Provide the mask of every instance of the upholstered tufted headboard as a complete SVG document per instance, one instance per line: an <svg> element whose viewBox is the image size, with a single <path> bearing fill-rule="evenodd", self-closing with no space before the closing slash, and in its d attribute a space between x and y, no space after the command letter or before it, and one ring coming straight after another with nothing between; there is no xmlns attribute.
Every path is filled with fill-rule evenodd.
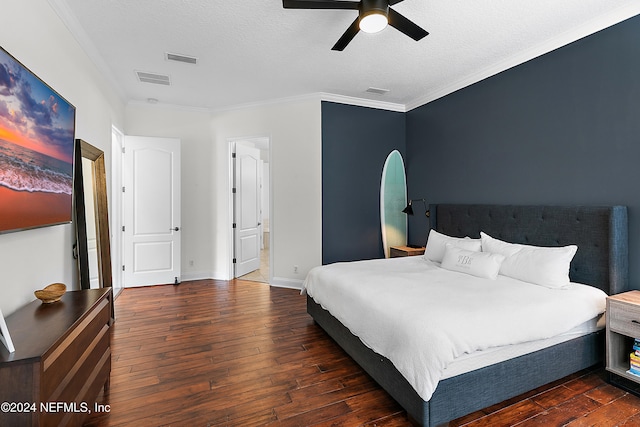
<svg viewBox="0 0 640 427"><path fill-rule="evenodd" d="M442 204L433 206L431 224L437 231L452 236L478 238L481 231L504 241L540 246L563 246L573 244L578 245L578 250L571 264L570 277L572 281L591 285L600 288L610 295L628 290L628 249L627 210L625 206L592 207L588 206L527 206L505 205L460 205Z"/></svg>

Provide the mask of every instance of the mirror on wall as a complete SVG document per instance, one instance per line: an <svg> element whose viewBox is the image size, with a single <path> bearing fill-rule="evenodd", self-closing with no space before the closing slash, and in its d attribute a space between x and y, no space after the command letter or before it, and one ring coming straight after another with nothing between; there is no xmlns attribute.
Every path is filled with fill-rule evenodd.
<svg viewBox="0 0 640 427"><path fill-rule="evenodd" d="M111 261L105 164L103 151L82 140L77 139L76 144L74 180L74 193L76 224L78 269L81 289L112 287Z"/></svg>

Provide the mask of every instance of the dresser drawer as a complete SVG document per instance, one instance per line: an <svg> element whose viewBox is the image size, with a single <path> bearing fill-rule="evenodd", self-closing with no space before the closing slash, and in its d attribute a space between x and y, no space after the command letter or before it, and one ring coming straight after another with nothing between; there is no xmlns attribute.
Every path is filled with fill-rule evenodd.
<svg viewBox="0 0 640 427"><path fill-rule="evenodd" d="M77 327L70 331L68 335L60 345L42 360L42 392L41 397L42 401L62 401L62 393L71 380L77 376L79 362L89 356L84 354L87 350L91 351L97 344L94 340L98 337L106 337L106 347L109 347L108 326L110 318L110 301L105 298L90 311ZM63 396L71 399L66 401L72 402L75 396Z"/></svg>
<svg viewBox="0 0 640 427"><path fill-rule="evenodd" d="M41 414L41 423L45 426L59 426L78 425L82 423L70 421L83 415L83 405L88 405L94 395L98 393L100 388L105 382L107 377L98 374L106 364L110 364L110 341L108 325L104 325L102 329L83 353L79 355L75 365L69 370L68 374L58 386L48 401L76 403L76 410L45 413ZM87 392L89 388L95 390L97 385L97 392L93 395Z"/></svg>
<svg viewBox="0 0 640 427"><path fill-rule="evenodd" d="M610 329L615 332L636 338L640 338L640 311L636 305L610 300L609 303L609 310L607 314Z"/></svg>

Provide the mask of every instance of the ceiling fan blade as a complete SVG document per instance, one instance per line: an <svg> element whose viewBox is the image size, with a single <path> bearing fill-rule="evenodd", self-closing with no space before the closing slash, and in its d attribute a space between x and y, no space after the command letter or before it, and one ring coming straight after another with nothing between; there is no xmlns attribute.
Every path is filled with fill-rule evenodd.
<svg viewBox="0 0 640 427"><path fill-rule="evenodd" d="M302 9L347 9L358 10L359 2L342 1L334 0L283 0L283 8Z"/></svg>
<svg viewBox="0 0 640 427"><path fill-rule="evenodd" d="M417 25L399 13L393 10L394 9L389 9L388 18L389 20L389 24L406 35L417 41L429 34L428 32Z"/></svg>
<svg viewBox="0 0 640 427"><path fill-rule="evenodd" d="M344 33L333 47L332 50L341 51L347 46L356 35L359 31L359 18L357 18Z"/></svg>
<svg viewBox="0 0 640 427"><path fill-rule="evenodd" d="M392 6L405 0L389 0L389 6Z"/></svg>

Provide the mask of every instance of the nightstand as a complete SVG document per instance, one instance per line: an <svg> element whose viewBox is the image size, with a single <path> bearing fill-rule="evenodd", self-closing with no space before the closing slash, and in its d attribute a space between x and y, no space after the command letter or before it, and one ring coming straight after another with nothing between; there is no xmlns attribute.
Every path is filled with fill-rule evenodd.
<svg viewBox="0 0 640 427"><path fill-rule="evenodd" d="M627 372L630 368L630 355L633 351L634 338L640 339L640 291L635 290L608 297L606 305L606 368L610 373L610 383L640 395L640 376Z"/></svg>
<svg viewBox="0 0 640 427"><path fill-rule="evenodd" d="M406 246L391 246L390 249L390 258L397 257L416 256L423 255L425 251L425 247L413 248Z"/></svg>

